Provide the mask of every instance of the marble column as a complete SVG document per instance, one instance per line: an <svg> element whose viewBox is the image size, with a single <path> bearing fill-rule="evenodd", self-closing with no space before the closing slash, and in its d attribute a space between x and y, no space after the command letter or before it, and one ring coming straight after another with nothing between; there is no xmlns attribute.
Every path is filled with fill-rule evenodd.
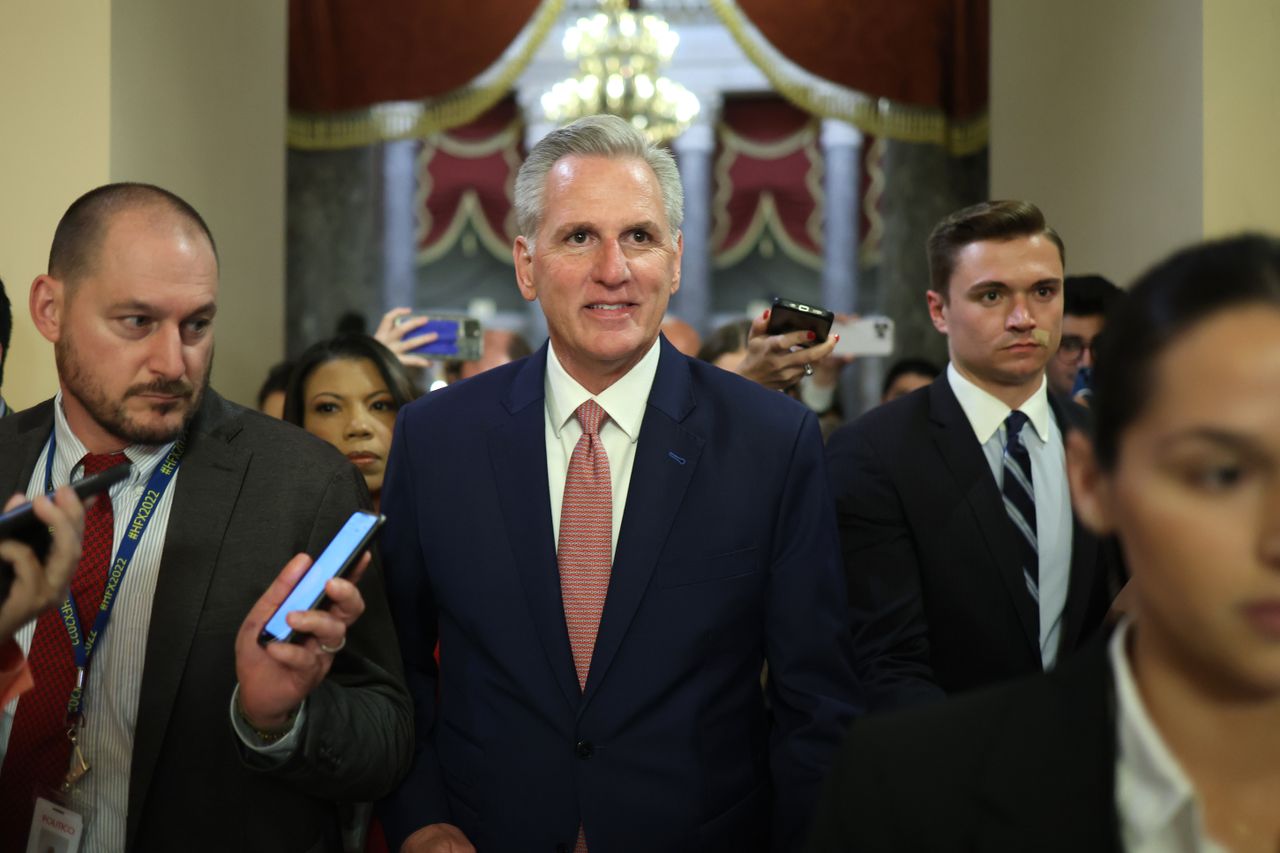
<svg viewBox="0 0 1280 853"><path fill-rule="evenodd" d="M824 160L824 256L822 291L824 308L847 314L858 309L858 258L859 246L858 221L862 133L845 121L826 119L822 121L820 139Z"/></svg>
<svg viewBox="0 0 1280 853"><path fill-rule="evenodd" d="M861 172L862 134L857 128L842 120L824 119L821 126L820 142L824 159L824 258L822 279L823 306L838 313L851 313L866 308L859 304L859 215ZM854 365L856 369L843 371L840 380L840 392L848 414L862 407L868 388L878 384L884 371L883 359L864 359Z"/></svg>
<svg viewBox="0 0 1280 853"><path fill-rule="evenodd" d="M384 262L381 293L383 313L393 307L416 307L417 219L416 211L418 142L414 140L387 141L381 145L382 245ZM376 328L381 316L368 317L370 331Z"/></svg>
<svg viewBox="0 0 1280 853"><path fill-rule="evenodd" d="M695 123L673 141L684 191L683 254L681 269L681 287L672 300L670 311L689 323L703 335L710 333L712 295L711 290L712 260L711 234L712 226L712 175L715 146L715 125L719 110L718 97L699 94L701 110Z"/></svg>

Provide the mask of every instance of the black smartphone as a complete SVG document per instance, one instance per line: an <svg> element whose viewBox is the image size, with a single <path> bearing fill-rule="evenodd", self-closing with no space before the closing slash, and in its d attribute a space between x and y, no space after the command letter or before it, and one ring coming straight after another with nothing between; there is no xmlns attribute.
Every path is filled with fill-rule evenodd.
<svg viewBox="0 0 1280 853"><path fill-rule="evenodd" d="M814 339L806 345L811 345L825 342L834 320L834 313L819 307L780 298L774 298L766 330L768 334L773 335L799 331L810 331L814 333Z"/></svg>
<svg viewBox="0 0 1280 853"><path fill-rule="evenodd" d="M47 557L52 541L48 527L35 515L32 503L28 502L0 515L0 540L14 539L22 542L30 547L42 563ZM71 485L81 502L93 495L104 492L114 485L128 478L131 474L132 464L126 462L112 467L100 473L80 479ZM0 602L6 600L14 577L12 565L0 559ZM51 500L54 494L50 492L48 496Z"/></svg>
<svg viewBox="0 0 1280 853"><path fill-rule="evenodd" d="M324 593L325 584L332 578L344 576L350 572L385 520L383 515L365 511L355 511L332 539L268 621L259 637L259 643L265 645L270 642L300 642L307 636L294 631L287 623L286 616L292 612L326 607L328 603Z"/></svg>

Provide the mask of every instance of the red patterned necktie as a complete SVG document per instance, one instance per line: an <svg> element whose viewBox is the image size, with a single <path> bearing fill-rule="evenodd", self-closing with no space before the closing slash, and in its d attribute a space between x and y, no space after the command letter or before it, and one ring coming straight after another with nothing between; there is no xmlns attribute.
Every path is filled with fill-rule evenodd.
<svg viewBox="0 0 1280 853"><path fill-rule="evenodd" d="M608 416L596 402L588 399L574 412L583 430L572 454L565 483L560 522L558 560L565 618L580 689L585 689L599 625L607 593L612 564L612 491L608 457L598 434ZM588 853L584 831L580 825L574 853Z"/></svg>
<svg viewBox="0 0 1280 853"><path fill-rule="evenodd" d="M588 399L574 413L584 430L574 449L566 477L560 522L558 560L565 617L580 689L585 688L599 624L608 588L612 559L612 492L608 458L598 433L608 416L596 402Z"/></svg>
<svg viewBox="0 0 1280 853"><path fill-rule="evenodd" d="M19 700L0 776L0 853L23 849L32 814L33 794L39 785L57 790L67 770L71 749L66 729L66 705L76 681L76 666L67 630L58 607L39 616L27 659L36 685ZM103 493L86 513L81 558L70 585L83 631L90 630L104 592L113 542L114 516L109 494ZM86 478L129 460L123 453L87 455L83 461Z"/></svg>

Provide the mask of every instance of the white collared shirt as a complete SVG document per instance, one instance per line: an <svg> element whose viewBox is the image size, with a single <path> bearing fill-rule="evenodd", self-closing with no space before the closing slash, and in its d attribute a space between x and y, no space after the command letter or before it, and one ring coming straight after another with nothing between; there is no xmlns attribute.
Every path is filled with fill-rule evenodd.
<svg viewBox="0 0 1280 853"><path fill-rule="evenodd" d="M553 347L548 343L547 367L545 377L545 435L549 492L554 534L558 550L561 514L565 481L574 448L582 434L582 428L575 415L577 408L588 399L594 399L609 416L600 430L600 439L608 457L612 489L612 547L615 554L635 457L635 450L661 352L659 343L656 339L649 351L631 370L598 395L593 395L572 378L560 363Z"/></svg>
<svg viewBox="0 0 1280 853"><path fill-rule="evenodd" d="M108 627L95 648L86 685L84 722L80 744L91 771L72 789L70 807L86 817L80 852L124 850L132 751L154 594L177 481L181 474L180 467L154 509L119 589ZM134 466L129 478L109 488L114 520L113 556L131 523L133 511L155 467L166 457L173 443L157 446L131 445L123 451ZM88 451L67 425L60 391L55 400L54 428L56 439L52 477L55 486L66 484L82 472L81 460ZM29 499L45 493L47 442L41 452L26 491ZM0 718L0 761L10 735L19 699L8 704ZM15 636L26 655L29 651L36 625L34 620L19 630Z"/></svg>
<svg viewBox="0 0 1280 853"><path fill-rule="evenodd" d="M72 790L69 805L86 819L79 853L124 850L133 746L153 601L178 478L181 474L180 466L156 505L119 588L108 627L95 648L85 691L85 713L80 745L91 770ZM133 512L153 472L173 447L172 442L162 445L131 445L122 450L133 466L130 477L109 488L114 523L112 552L114 556L131 523ZM61 391L54 400L56 446L53 461L52 483L57 487L79 478L83 470L81 461L88 451L66 422ZM264 746L233 710L230 717L234 728L244 745L266 755L285 756L295 749L305 716L305 702L287 736ZM29 499L45 493L48 444L46 440L26 490ZM4 758L19 699L9 702L0 713L0 764ZM34 636L36 619L17 631L15 638L27 657Z"/></svg>
<svg viewBox="0 0 1280 853"><path fill-rule="evenodd" d="M1116 803L1124 849L1130 853L1226 853L1226 848L1206 836L1202 811L1195 790L1148 715L1130 668L1126 647L1131 625L1126 619L1115 631L1110 641L1109 653L1117 699L1117 758L1115 772Z"/></svg>
<svg viewBox="0 0 1280 853"><path fill-rule="evenodd" d="M1061 636L1061 620L1066 601L1071 567L1073 522L1069 486L1066 475L1063 437L1050 408L1046 380L1042 378L1040 386L1019 408L1028 418L1031 429L1023 428L1021 437L1030 457L1035 498L1038 554L1040 646L1043 669L1050 670L1056 662ZM985 454L998 488L1003 484L1003 456L1006 443L1004 421L1012 411L1009 406L962 376L952 363L947 370L948 381Z"/></svg>

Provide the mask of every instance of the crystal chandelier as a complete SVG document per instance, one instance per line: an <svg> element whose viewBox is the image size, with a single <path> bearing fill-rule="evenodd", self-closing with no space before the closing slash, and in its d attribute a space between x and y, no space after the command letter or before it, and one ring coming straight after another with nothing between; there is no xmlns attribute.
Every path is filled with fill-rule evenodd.
<svg viewBox="0 0 1280 853"><path fill-rule="evenodd" d="M563 46L567 59L578 62L577 76L560 81L540 98L547 120L563 125L583 116L607 112L628 120L655 142L670 140L685 130L700 111L698 100L688 89L659 74L659 68L670 61L680 37L662 18L651 14L639 15L627 10L625 0L601 0L602 11L589 18L580 18L565 34Z"/></svg>

